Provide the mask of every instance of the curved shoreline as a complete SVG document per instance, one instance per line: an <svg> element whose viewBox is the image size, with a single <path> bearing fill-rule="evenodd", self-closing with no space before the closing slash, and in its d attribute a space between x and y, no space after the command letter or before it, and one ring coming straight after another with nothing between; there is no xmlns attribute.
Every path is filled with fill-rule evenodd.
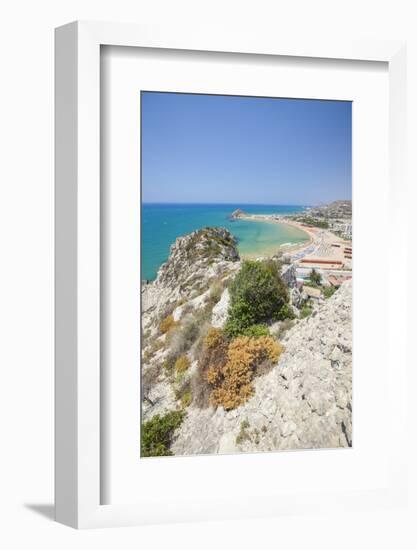
<svg viewBox="0 0 417 550"><path fill-rule="evenodd" d="M279 245L274 248L276 254L277 248L280 252L287 253L291 253L302 250L309 247L314 242L315 236L315 231L309 231L308 228L302 227L298 223L291 220L265 218L266 215L262 214L247 214L236 217L237 220L260 222L265 223L286 225L294 228L306 234L309 240L299 243L295 243L288 246ZM243 257L252 258L264 256L266 255L262 251L258 253L248 254L242 254ZM267 256L274 255L272 251L271 253L266 254Z"/></svg>

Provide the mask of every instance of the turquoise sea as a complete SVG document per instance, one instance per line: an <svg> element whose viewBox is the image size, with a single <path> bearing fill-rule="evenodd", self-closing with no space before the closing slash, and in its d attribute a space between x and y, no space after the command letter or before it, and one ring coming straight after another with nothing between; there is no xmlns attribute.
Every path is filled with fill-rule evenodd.
<svg viewBox="0 0 417 550"><path fill-rule="evenodd" d="M258 221L236 220L230 220L231 213L238 208L252 214L289 214L302 211L304 206L275 205L219 204L158 204L144 203L142 207L142 234L141 243L142 279L152 280L156 278L157 270L168 259L170 247L177 237L207 226L220 227L226 227L238 240L238 247L241 257L250 257L275 253L279 250L280 245L288 243L294 244L306 241L307 237L305 233L299 229L276 223Z"/></svg>

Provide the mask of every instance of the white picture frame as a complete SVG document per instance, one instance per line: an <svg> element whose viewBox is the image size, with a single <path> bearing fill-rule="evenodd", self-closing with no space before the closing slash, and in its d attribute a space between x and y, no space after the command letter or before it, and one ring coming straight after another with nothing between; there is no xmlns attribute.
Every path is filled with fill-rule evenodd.
<svg viewBox="0 0 417 550"><path fill-rule="evenodd" d="M393 41L288 42L273 36L218 31L215 36L206 29L177 30L108 23L74 22L56 29L56 331L56 471L56 521L78 528L130 525L151 522L243 517L248 514L245 506L232 506L224 499L208 502L193 513L185 514L184 508L176 505L175 496L166 500L164 508L149 506L101 504L100 445L101 422L100 395L100 47L104 45L272 55L343 60L381 61L389 64L389 111L390 187L392 197L401 197L405 186L405 43ZM266 502L257 507L256 516L293 512L302 513L314 507L316 511L339 507L343 509L380 505L391 506L404 502L406 490L404 435L400 426L387 485L383 490L362 491L355 494L289 494L284 501ZM399 355L392 392L406 392L406 351ZM391 314L404 315L403 303L391 304ZM405 405L397 411L396 422L405 424Z"/></svg>

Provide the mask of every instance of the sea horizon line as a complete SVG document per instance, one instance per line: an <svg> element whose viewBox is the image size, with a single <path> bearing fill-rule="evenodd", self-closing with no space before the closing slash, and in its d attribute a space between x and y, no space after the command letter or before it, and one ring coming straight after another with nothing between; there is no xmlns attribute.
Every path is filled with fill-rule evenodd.
<svg viewBox="0 0 417 550"><path fill-rule="evenodd" d="M244 206L289 206L306 207L313 206L308 204L282 203L259 203L255 202L251 203L235 202L173 202L151 201L142 201L142 205L207 205L230 206L235 206L239 205L243 207Z"/></svg>

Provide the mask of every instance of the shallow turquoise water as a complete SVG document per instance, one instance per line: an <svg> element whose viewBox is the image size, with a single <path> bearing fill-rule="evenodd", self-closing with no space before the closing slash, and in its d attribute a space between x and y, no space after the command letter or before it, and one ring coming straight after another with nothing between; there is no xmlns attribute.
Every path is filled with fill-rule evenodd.
<svg viewBox="0 0 417 550"><path fill-rule="evenodd" d="M142 279L153 280L161 264L167 260L170 247L177 237L207 226L226 227L238 240L238 248L241 256L249 256L274 253L279 250L280 245L287 243L299 243L307 240L306 234L298 229L275 223L228 219L235 209L240 208L246 212L254 214L288 214L301 211L304 207L300 206L276 205L256 205L170 204L142 204L142 236L141 241Z"/></svg>

